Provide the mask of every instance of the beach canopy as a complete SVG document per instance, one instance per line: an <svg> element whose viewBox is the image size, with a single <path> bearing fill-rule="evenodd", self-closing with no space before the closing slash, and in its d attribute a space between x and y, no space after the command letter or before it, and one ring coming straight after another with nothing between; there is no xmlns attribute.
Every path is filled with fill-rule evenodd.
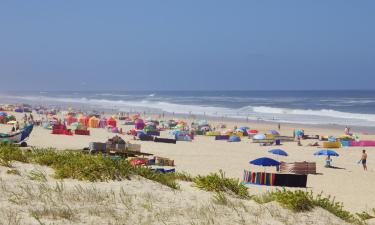
<svg viewBox="0 0 375 225"><path fill-rule="evenodd" d="M254 136L253 139L256 140L262 140L266 139L266 136L263 134L258 134Z"/></svg>
<svg viewBox="0 0 375 225"><path fill-rule="evenodd" d="M232 142L240 142L241 140L241 138L240 137L236 135L232 135L231 137L230 135L229 141Z"/></svg>
<svg viewBox="0 0 375 225"><path fill-rule="evenodd" d="M263 166L275 166L280 165L280 162L277 161L271 158L265 157L261 157L263 158L259 158L251 161L249 163L254 165Z"/></svg>
<svg viewBox="0 0 375 225"><path fill-rule="evenodd" d="M332 150L326 149L322 150L321 150L314 153L314 155L318 156L320 155L335 156L339 156L339 154Z"/></svg>
<svg viewBox="0 0 375 225"><path fill-rule="evenodd" d="M283 151L285 150L279 149L271 149L273 150L269 150L268 152L274 154L284 156L288 156L287 152Z"/></svg>

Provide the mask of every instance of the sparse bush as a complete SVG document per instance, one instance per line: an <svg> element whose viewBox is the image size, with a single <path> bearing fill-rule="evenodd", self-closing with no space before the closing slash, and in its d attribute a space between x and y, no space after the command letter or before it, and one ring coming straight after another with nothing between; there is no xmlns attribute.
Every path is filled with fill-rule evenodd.
<svg viewBox="0 0 375 225"><path fill-rule="evenodd" d="M224 173L220 169L219 173L212 173L206 176L198 176L194 178L194 182L196 186L197 187L204 190L209 191L224 192L235 195L236 196L242 198L249 198L249 194L247 189L244 185L240 183L238 179L230 178L226 178Z"/></svg>
<svg viewBox="0 0 375 225"><path fill-rule="evenodd" d="M367 220L375 218L375 217L371 215L367 212L364 211L360 213L356 213L356 214L360 219L364 221Z"/></svg>
<svg viewBox="0 0 375 225"><path fill-rule="evenodd" d="M189 174L185 172L176 172L172 175L174 175L175 179L183 181L192 182L194 181L194 177Z"/></svg>
<svg viewBox="0 0 375 225"><path fill-rule="evenodd" d="M179 186L177 182L176 181L175 175L172 173L166 173L166 174L158 172L153 171L151 168L139 166L135 166L137 167L134 167L135 173L136 174L145 178L151 180L158 182L169 187L173 189L179 189Z"/></svg>
<svg viewBox="0 0 375 225"><path fill-rule="evenodd" d="M3 143L4 144L0 144L0 165L8 167L12 167L11 163L14 161L25 162L29 161L27 159L27 158L20 148L17 147L11 144L7 144Z"/></svg>
<svg viewBox="0 0 375 225"><path fill-rule="evenodd" d="M271 192L271 194L277 202L289 209L296 212L307 211L311 210L314 206L314 203L313 198L311 194L307 192L299 190L293 191L292 191L284 189L282 190L278 190L274 192Z"/></svg>

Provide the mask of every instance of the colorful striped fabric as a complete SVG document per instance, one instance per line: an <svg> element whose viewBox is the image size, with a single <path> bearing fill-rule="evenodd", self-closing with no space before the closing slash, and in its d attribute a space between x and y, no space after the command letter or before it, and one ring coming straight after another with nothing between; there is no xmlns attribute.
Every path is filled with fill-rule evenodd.
<svg viewBox="0 0 375 225"><path fill-rule="evenodd" d="M243 178L243 182L246 183L262 185L273 186L275 182L275 174L273 173L257 172L253 172L245 170L244 171Z"/></svg>

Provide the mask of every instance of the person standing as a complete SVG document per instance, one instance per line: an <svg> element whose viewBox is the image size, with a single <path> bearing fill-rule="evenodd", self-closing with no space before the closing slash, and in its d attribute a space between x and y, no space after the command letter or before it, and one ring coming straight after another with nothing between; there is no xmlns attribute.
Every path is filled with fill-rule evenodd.
<svg viewBox="0 0 375 225"><path fill-rule="evenodd" d="M366 165L367 161L367 155L366 150L364 150L362 151L361 162L363 166L363 168L366 172L367 170L367 163Z"/></svg>

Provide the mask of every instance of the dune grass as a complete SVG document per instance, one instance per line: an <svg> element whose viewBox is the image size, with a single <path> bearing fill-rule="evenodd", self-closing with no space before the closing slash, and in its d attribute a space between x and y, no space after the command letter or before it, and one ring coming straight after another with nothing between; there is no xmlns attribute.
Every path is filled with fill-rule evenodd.
<svg viewBox="0 0 375 225"><path fill-rule="evenodd" d="M131 178L131 176L138 175L150 180L160 183L174 189L178 189L179 185L177 184L175 175L169 174L158 173L147 167L134 167L125 159L118 159L114 160L107 156L98 154L97 155L85 154L81 152L65 151L56 151L52 149L40 149L34 148L25 152L15 146L7 144L2 144L0 147L0 163L4 166L11 167L13 161L25 162L29 162L50 167L55 169L54 178L58 179L71 178L79 180L96 181L121 180ZM29 175L30 179L43 179L40 173L34 173Z"/></svg>
<svg viewBox="0 0 375 225"><path fill-rule="evenodd" d="M225 176L224 172L220 170L219 173L212 173L206 176L198 176L193 179L195 186L206 191L223 192L233 195L240 198L246 199L250 197L247 189L243 184L242 185L238 179L230 178L225 177Z"/></svg>
<svg viewBox="0 0 375 225"><path fill-rule="evenodd" d="M178 180L193 182L194 186L206 191L215 192L213 199L218 204L224 205L228 203L227 194L242 199L251 199L261 204L275 201L286 208L296 212L300 212L309 211L316 207L320 207L326 210L345 221L350 223L363 224L365 220L373 218L373 216L366 212L353 214L345 210L342 203L336 201L329 196L325 196L321 193L315 196L312 192L297 190L293 191L284 189L266 193L261 195L253 196L250 195L247 188L237 179L227 178L222 170L205 176L199 176L194 177L186 173L172 173L168 174L158 173L147 167L133 166L125 159L118 159L114 160L109 157L102 155L90 155L79 152L67 151L56 151L52 149L31 149L27 151L23 151L19 148L15 146L3 143L0 147L0 164L3 166L12 167L12 162L17 161L27 163L34 163L50 167L55 170L54 177L57 179L72 178L77 180L98 181L118 180L129 179L133 176L137 175L164 185L174 189L179 189ZM71 214L69 209L60 209L54 208L49 210L41 209L32 212L37 218L41 215L45 214L54 217L70 218ZM48 179L42 171L31 171L28 175L29 179L44 182ZM6 173L11 174L19 175L19 171L10 168ZM124 196L124 204L131 207L128 197Z"/></svg>

